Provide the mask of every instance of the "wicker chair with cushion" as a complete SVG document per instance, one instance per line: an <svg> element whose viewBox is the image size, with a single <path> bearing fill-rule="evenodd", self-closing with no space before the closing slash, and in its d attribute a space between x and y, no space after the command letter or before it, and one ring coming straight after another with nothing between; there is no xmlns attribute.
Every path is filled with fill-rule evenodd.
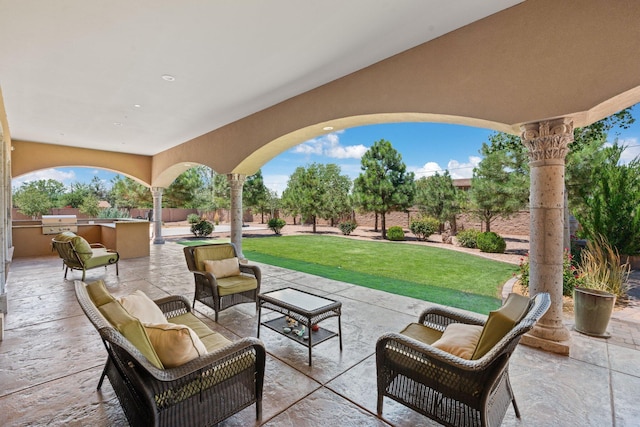
<svg viewBox="0 0 640 427"><path fill-rule="evenodd" d="M532 299L511 293L500 310L493 311L485 321L445 308L435 307L425 310L421 315L418 323L412 323L400 333L388 333L379 338L376 347L377 384L378 390L377 411L382 414L384 397L386 396L427 416L446 426L500 426L510 403L514 408L516 416L520 416L509 380L508 369L509 359L522 335L531 329L550 306L549 293L539 293Z"/></svg>
<svg viewBox="0 0 640 427"><path fill-rule="evenodd" d="M104 266L115 265L116 269L116 275L119 275L118 266L119 256L118 252L107 248L103 245L98 243L89 244L83 237L79 236L72 232L67 231L59 234L52 239L52 247L62 259L65 270L64 277L66 280L68 269L77 270L82 270L82 280L84 280L86 275L86 270Z"/></svg>
<svg viewBox="0 0 640 427"><path fill-rule="evenodd" d="M257 305L257 296L260 292L261 278L261 272L258 266L239 262L234 244L230 243L184 247L184 253L188 268L194 275L195 283L195 292L193 306L197 300L215 310L215 319L217 322L219 312L236 304L252 302Z"/></svg>
<svg viewBox="0 0 640 427"><path fill-rule="evenodd" d="M265 349L261 341L251 337L232 342L210 328L192 313L188 300L181 296L169 296L153 301L139 290L126 297L114 298L107 290L102 280L88 284L76 280L75 285L76 297L83 310L100 335L108 354L108 358L98 385L100 390L104 377L108 378L131 426L211 426L256 403L256 417L260 418L265 366Z"/></svg>

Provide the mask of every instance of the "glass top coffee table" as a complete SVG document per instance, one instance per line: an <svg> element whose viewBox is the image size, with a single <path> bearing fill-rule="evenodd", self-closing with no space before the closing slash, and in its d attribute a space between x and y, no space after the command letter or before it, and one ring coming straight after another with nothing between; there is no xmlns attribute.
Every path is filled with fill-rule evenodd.
<svg viewBox="0 0 640 427"><path fill-rule="evenodd" d="M260 326L263 325L308 347L308 354L309 366L312 366L312 347L336 336L339 336L340 348L342 352L341 313L341 302L319 296L292 288L284 288L278 290L267 292L258 295L258 324L257 337L260 337ZM338 316L338 333L323 328L313 326L326 319ZM262 323L261 316L263 307L284 315ZM298 326L290 327L286 318L293 319L298 322ZM300 331L303 324L306 331L299 336L294 331ZM292 329L287 332L286 328Z"/></svg>

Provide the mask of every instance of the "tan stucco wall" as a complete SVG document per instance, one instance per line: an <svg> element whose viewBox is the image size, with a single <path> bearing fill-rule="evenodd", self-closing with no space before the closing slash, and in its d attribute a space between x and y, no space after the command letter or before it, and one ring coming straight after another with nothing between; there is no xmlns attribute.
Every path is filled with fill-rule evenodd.
<svg viewBox="0 0 640 427"><path fill-rule="evenodd" d="M182 145L154 156L153 182L167 181L162 173L177 163L198 161L221 173L252 173L277 154L310 138L326 133L322 128L329 125L337 129L372 123L399 121L439 121L479 126L516 133L522 123L563 116L572 116L576 127L586 125L640 101L640 26L636 23L640 15L640 1L573 0L530 0L412 49L187 142Z"/></svg>
<svg viewBox="0 0 640 427"><path fill-rule="evenodd" d="M151 181L151 171L152 157L146 156L81 148L14 140L12 144L13 148L12 155L12 178L31 172L56 167L95 167L120 173L135 179L148 186Z"/></svg>

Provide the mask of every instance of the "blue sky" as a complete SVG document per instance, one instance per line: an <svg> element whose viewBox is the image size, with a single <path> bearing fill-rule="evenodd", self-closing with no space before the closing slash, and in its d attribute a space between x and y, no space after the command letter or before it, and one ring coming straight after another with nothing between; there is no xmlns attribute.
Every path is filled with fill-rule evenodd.
<svg viewBox="0 0 640 427"><path fill-rule="evenodd" d="M448 124L430 123L395 123L357 127L327 134L301 144L282 153L264 165L262 169L265 185L280 195L286 187L288 178L298 166L306 166L312 163L334 163L340 166L343 174L353 179L360 174L360 159L364 152L380 139L387 139L401 155L409 171L414 171L417 177L432 175L436 171L442 172L448 170L453 178L470 178L474 168L481 159L479 152L482 143L487 141L493 130ZM108 185L115 174L109 171L91 168L57 168L40 171L13 179L14 189L26 181L51 178L62 182L67 186L75 182L89 182L96 175ZM633 108L633 115L637 122L629 129L620 131L619 135L609 134L611 142L617 137L619 142L628 146L623 159L628 161L640 154L640 103Z"/></svg>

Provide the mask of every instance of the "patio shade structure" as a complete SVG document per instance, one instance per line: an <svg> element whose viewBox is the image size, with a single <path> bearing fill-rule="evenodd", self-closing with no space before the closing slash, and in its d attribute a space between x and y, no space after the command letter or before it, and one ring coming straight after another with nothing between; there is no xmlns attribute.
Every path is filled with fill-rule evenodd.
<svg viewBox="0 0 640 427"><path fill-rule="evenodd" d="M75 0L42 3L32 0L0 0L0 128L3 144L0 180L2 269L11 247L11 218L6 214L10 201L11 179L29 172L59 166L88 166L118 171L151 187L154 197L155 243L162 243L159 212L163 189L189 167L202 163L228 176L232 190L232 240L241 252L241 205L243 180L281 152L323 133L367 124L414 121L431 121L477 126L521 135L531 159L531 292L549 292L553 305L528 339L530 344L567 354L569 333L561 323L564 158L571 144L573 128L587 125L640 101L640 3L632 0L550 0L430 1L413 0L373 5L367 0L312 2L302 4L293 0L266 2L129 2L118 0L99 5ZM0 312L7 312L4 275L0 274Z"/></svg>

